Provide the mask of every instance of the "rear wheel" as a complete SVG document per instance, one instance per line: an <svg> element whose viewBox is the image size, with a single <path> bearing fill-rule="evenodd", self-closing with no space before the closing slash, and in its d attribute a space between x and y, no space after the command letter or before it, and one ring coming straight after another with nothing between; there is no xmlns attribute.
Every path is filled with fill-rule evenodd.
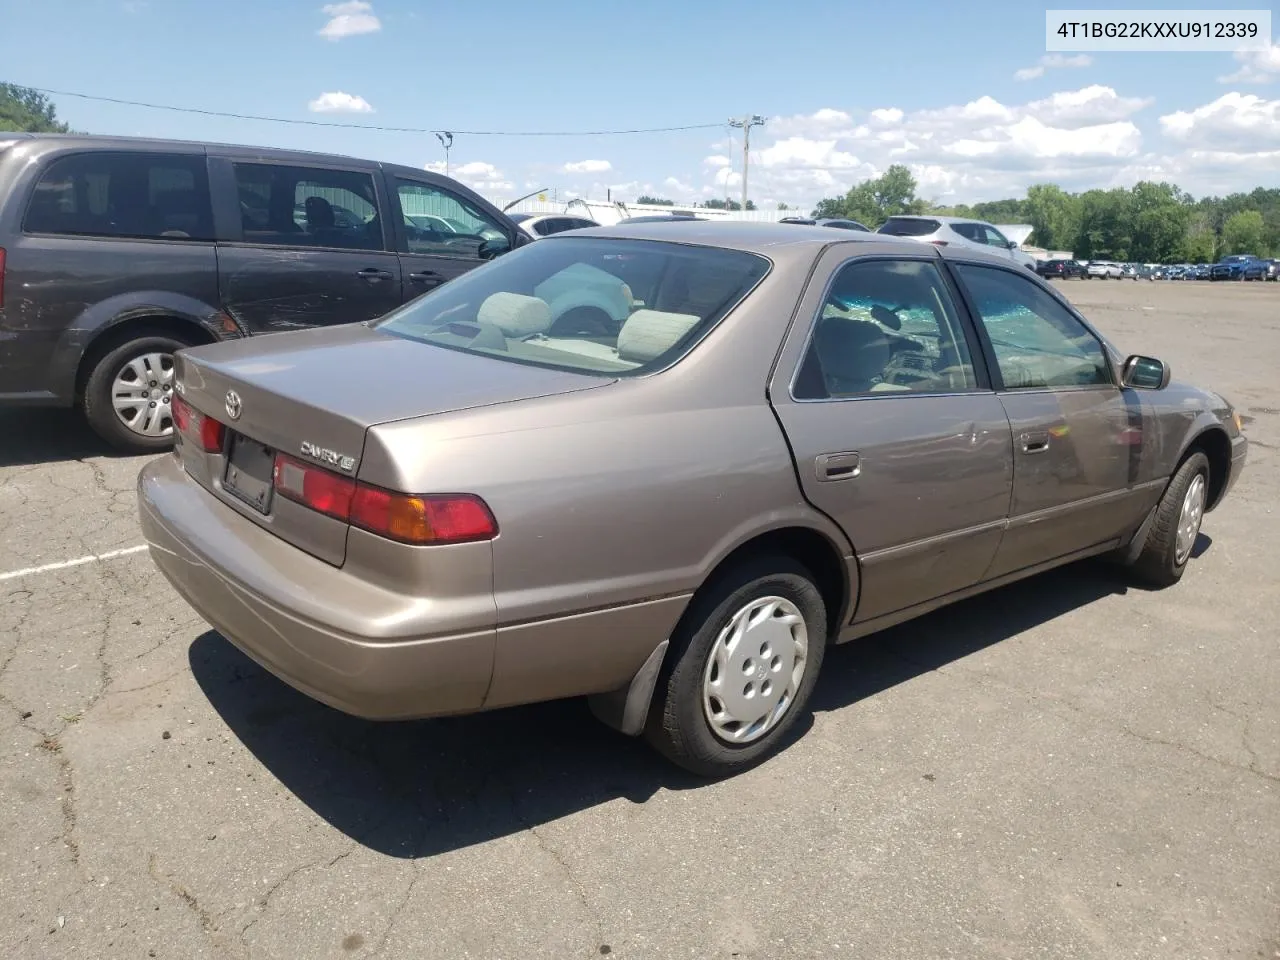
<svg viewBox="0 0 1280 960"><path fill-rule="evenodd" d="M774 753L806 706L820 670L826 646L827 620L825 605L809 571L786 557L761 557L735 568L712 583L693 603L672 640L671 658L659 682L645 732L650 743L663 755L685 769L703 776L724 776L747 769Z"/></svg>
<svg viewBox="0 0 1280 960"><path fill-rule="evenodd" d="M1209 461L1204 453L1197 451L1186 458L1175 473L1156 508L1156 514L1141 552L1132 565L1132 572L1138 580L1157 588L1169 587L1180 580L1192 555L1208 503Z"/></svg>
<svg viewBox="0 0 1280 960"><path fill-rule="evenodd" d="M113 446L123 451L142 454L162 451L173 444L173 426L171 406L174 376L174 352L192 343L173 335L152 334L128 341L112 349L97 361L85 383L83 401L86 418L96 433Z"/></svg>

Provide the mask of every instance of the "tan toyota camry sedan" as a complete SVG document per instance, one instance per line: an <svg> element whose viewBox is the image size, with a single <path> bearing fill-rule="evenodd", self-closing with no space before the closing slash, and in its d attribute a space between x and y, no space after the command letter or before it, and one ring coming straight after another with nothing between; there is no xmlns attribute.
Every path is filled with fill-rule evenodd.
<svg viewBox="0 0 1280 960"><path fill-rule="evenodd" d="M690 222L578 230L517 249L375 321L192 348L177 355L174 414L180 442L140 473L141 520L155 563L199 613L248 655L298 689L347 713L392 721L585 695L598 717L626 734L644 734L664 755L699 774L728 774L767 757L805 709L826 649L973 594L1086 556L1110 554L1151 585L1170 586L1184 574L1202 520L1237 480L1247 451L1238 416L1220 396L1175 383L1159 359L1121 354L1053 289L1027 269L979 252L810 227Z"/></svg>

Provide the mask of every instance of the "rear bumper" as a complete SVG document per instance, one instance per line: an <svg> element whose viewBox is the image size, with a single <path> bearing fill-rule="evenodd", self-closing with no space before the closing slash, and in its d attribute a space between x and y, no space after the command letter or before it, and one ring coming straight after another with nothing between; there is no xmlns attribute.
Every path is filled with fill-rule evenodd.
<svg viewBox="0 0 1280 960"><path fill-rule="evenodd" d="M398 719L468 712L481 707L492 676L496 631L492 628L446 636L430 636L427 601L385 590L308 555L228 509L187 476L177 458L163 455L140 471L138 490L141 526L155 564L186 601L220 633L253 660L298 690L343 712L372 719Z"/></svg>
<svg viewBox="0 0 1280 960"><path fill-rule="evenodd" d="M684 593L497 627L497 606L491 593L468 606L491 610L482 624L475 613L465 629L442 630L443 604L421 595L403 593L369 582L307 554L233 511L189 477L176 456L161 456L142 469L137 483L141 526L155 564L183 598L220 633L254 661L301 692L348 714L379 720L424 718L625 689L660 644L668 639L690 598ZM488 543L422 549L441 551L489 550Z"/></svg>

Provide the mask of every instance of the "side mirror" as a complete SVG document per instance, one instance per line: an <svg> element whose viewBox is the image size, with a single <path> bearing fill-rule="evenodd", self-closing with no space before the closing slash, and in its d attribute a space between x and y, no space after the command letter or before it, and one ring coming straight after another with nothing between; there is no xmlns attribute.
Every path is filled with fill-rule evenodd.
<svg viewBox="0 0 1280 960"><path fill-rule="evenodd" d="M1121 380L1122 386L1134 389L1161 390L1168 386L1171 376L1171 369L1167 364L1155 358L1138 355L1132 355L1126 359L1122 367Z"/></svg>
<svg viewBox="0 0 1280 960"><path fill-rule="evenodd" d="M1018 244L1014 241L1008 241L1007 244L1008 249L1012 250L1017 248Z"/></svg>
<svg viewBox="0 0 1280 960"><path fill-rule="evenodd" d="M505 237L501 238L487 239L481 243L477 252L480 259L487 260L491 260L511 250L511 242Z"/></svg>

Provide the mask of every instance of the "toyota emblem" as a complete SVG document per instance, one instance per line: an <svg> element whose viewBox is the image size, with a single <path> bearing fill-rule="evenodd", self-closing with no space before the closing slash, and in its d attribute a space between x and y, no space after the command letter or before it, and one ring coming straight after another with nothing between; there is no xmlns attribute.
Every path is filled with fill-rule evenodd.
<svg viewBox="0 0 1280 960"><path fill-rule="evenodd" d="M225 408L228 415L232 420L237 420L241 416L242 410L242 402L240 396L233 390L228 390L225 396Z"/></svg>

